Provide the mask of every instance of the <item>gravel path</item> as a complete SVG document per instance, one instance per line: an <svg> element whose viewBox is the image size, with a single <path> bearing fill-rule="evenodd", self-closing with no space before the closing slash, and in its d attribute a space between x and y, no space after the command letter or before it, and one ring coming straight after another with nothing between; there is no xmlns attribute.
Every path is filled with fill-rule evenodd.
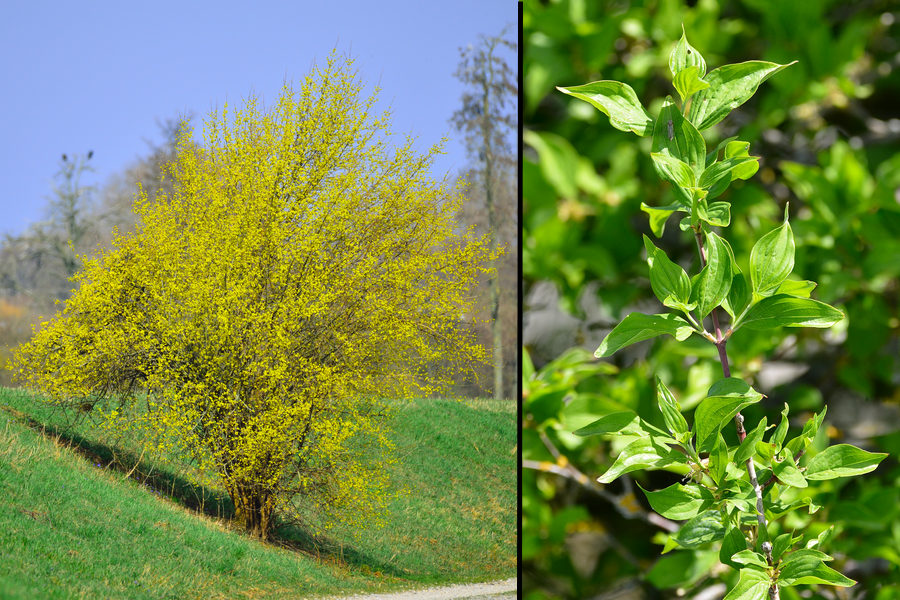
<svg viewBox="0 0 900 600"><path fill-rule="evenodd" d="M512 600L516 598L517 578L511 578L506 580L474 584L463 584L398 592L348 596L340 597L340 600L474 600Z"/></svg>

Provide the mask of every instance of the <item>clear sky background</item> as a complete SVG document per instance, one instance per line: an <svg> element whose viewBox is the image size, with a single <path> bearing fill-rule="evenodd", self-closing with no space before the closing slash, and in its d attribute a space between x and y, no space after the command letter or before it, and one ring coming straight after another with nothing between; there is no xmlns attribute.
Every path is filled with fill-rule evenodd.
<svg viewBox="0 0 900 600"><path fill-rule="evenodd" d="M252 2L193 0L148 2L31 0L5 3L0 33L0 234L20 234L33 222L43 218L61 155L94 152L91 163L96 172L85 175L82 183L99 185L150 151L147 142L163 141L157 123L190 112L198 129L209 111L256 93L268 105L274 103L285 79L300 82L315 63L323 63L333 48L353 56L364 82L381 87L381 108L392 108L394 132L414 134L422 150L448 136L447 152L435 165L436 176L456 172L468 163L461 137L448 122L459 105L463 87L453 75L459 60L459 48L477 42L479 35L498 35L506 25L511 38L516 35L517 7L515 0L384 0L288 1L259 0Z"/></svg>

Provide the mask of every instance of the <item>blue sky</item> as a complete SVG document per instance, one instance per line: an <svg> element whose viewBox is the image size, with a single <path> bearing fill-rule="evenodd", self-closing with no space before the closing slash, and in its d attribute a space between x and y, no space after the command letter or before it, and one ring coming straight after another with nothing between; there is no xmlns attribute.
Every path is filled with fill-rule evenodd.
<svg viewBox="0 0 900 600"><path fill-rule="evenodd" d="M312 2L157 1L148 3L112 1L65 2L38 0L6 3L0 30L0 75L4 92L0 97L0 234L18 234L43 216L61 154L83 154L93 149L93 172L83 182L98 185L148 152L147 140L161 142L157 121L192 112L197 127L211 109L238 102L252 92L270 105L275 100L285 78L299 82L315 62L322 63L333 48L353 56L364 82L380 85L382 106L393 109L393 128L397 134L413 133L423 150L444 136L451 138L435 167L436 175L460 170L468 161L460 137L447 121L459 105L462 87L453 75L459 59L458 47L477 42L479 34L496 35L507 25L512 38L516 33L517 6L514 0L458 0L451 2L404 0Z"/></svg>

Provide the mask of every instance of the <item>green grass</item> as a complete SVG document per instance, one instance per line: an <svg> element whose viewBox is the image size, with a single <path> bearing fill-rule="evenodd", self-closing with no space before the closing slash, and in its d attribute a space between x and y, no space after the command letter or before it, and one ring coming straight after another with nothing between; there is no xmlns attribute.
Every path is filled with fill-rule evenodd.
<svg viewBox="0 0 900 600"><path fill-rule="evenodd" d="M315 537L294 526L281 526L273 543L264 544L244 536L216 514L228 514L230 504L214 486L200 487L187 481L188 466L140 458L131 439L114 439L85 427L63 428L64 418L17 390L0 389L0 509L0 598L295 598L505 578L515 576L516 530L515 407L484 401L473 403L426 399L399 408L391 424L401 461L391 467L393 482L406 492L390 505L386 527L352 531L337 525L326 537Z"/></svg>

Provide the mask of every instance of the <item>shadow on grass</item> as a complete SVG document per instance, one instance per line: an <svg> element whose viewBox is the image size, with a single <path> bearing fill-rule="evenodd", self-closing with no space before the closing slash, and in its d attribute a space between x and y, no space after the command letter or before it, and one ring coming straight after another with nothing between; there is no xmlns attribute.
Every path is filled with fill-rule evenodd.
<svg viewBox="0 0 900 600"><path fill-rule="evenodd" d="M410 571L382 561L376 560L369 555L354 548L324 537L315 535L307 529L294 523L286 523L282 522L277 524L273 533L273 542L283 547L312 555L319 561L339 564L363 570L368 574L377 572L382 575L399 579L406 579L413 575Z"/></svg>
<svg viewBox="0 0 900 600"><path fill-rule="evenodd" d="M123 474L144 486L152 493L167 498L188 509L209 517L231 521L234 517L235 510L231 498L225 493L194 483L178 474L159 467L132 451L90 440L69 428L40 422L27 414L8 406L0 405L2 409L45 437L57 440L99 468L106 468ZM324 537L316 535L295 522L286 522L278 518L268 543L306 554L321 562L325 562L401 578L409 576L409 571L374 559L365 553Z"/></svg>

